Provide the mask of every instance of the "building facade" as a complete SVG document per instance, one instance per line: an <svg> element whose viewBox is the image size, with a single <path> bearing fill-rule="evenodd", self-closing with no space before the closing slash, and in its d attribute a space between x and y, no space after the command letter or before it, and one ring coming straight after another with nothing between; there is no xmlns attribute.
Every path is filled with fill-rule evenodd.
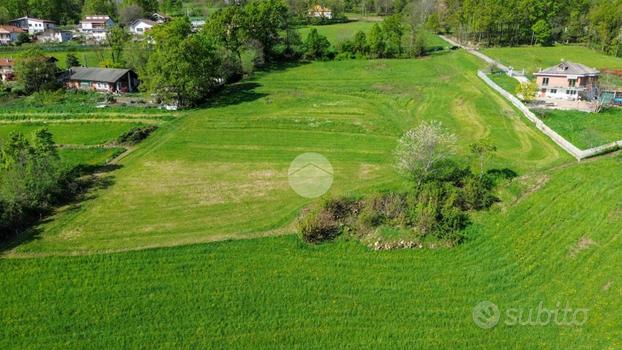
<svg viewBox="0 0 622 350"><path fill-rule="evenodd" d="M137 35L143 35L154 26L158 24L157 23L153 21L146 19L138 19L134 21L129 25L129 29L130 33Z"/></svg>
<svg viewBox="0 0 622 350"><path fill-rule="evenodd" d="M46 31L46 30L55 28L56 26L54 22L48 20L29 17L22 17L9 21L9 24L20 28L26 31L31 35L42 32Z"/></svg>
<svg viewBox="0 0 622 350"><path fill-rule="evenodd" d="M19 34L22 33L26 32L26 31L18 27L17 27L10 25L0 25L0 45L8 45L17 41L18 39Z"/></svg>
<svg viewBox="0 0 622 350"><path fill-rule="evenodd" d="M96 42L101 42L105 40L107 33L111 27L115 24L113 20L108 16L104 15L95 15L91 16L87 16L80 22L79 31L84 34L87 39L90 39Z"/></svg>
<svg viewBox="0 0 622 350"><path fill-rule="evenodd" d="M333 17L332 10L323 6L318 4L319 5L314 5L309 11L309 16L311 17L328 19L332 19Z"/></svg>
<svg viewBox="0 0 622 350"><path fill-rule="evenodd" d="M37 34L36 37L38 41L46 43L51 42L61 43L70 41L73 37L72 32L68 31L63 31L56 29L49 29L45 31Z"/></svg>
<svg viewBox="0 0 622 350"><path fill-rule="evenodd" d="M69 71L69 76L66 85L68 88L80 90L108 93L120 93L135 92L139 83L137 74L133 71L129 69L95 68L76 67L72 67Z"/></svg>
<svg viewBox="0 0 622 350"><path fill-rule="evenodd" d="M592 101L598 97L598 83L599 71L581 64L566 61L554 66L540 71L534 74L538 88L538 98Z"/></svg>

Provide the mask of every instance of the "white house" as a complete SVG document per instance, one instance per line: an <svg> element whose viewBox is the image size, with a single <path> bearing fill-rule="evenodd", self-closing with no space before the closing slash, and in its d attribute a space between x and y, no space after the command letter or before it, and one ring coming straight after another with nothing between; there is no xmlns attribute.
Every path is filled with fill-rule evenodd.
<svg viewBox="0 0 622 350"><path fill-rule="evenodd" d="M91 39L97 42L105 41L108 30L116 23L108 16L106 15L94 15L92 16L87 16L80 22L79 31L85 35L87 39Z"/></svg>
<svg viewBox="0 0 622 350"><path fill-rule="evenodd" d="M51 42L61 43L70 41L73 37L72 32L68 31L63 31L56 29L49 29L45 31L37 34L36 33L36 38L38 41L46 43Z"/></svg>
<svg viewBox="0 0 622 350"><path fill-rule="evenodd" d="M205 17L190 17L190 21L193 29L194 30L196 31L200 29L205 25L206 21Z"/></svg>
<svg viewBox="0 0 622 350"><path fill-rule="evenodd" d="M319 18L332 19L333 17L332 10L323 6L318 4L319 5L314 5L309 11L309 16L312 17Z"/></svg>
<svg viewBox="0 0 622 350"><path fill-rule="evenodd" d="M24 30L27 30L29 34L33 34L45 31L46 30L55 28L55 23L52 21L41 19L29 17L22 17L9 21L9 24L20 28Z"/></svg>
<svg viewBox="0 0 622 350"><path fill-rule="evenodd" d="M137 35L143 35L154 26L158 24L158 23L148 19L136 19L138 20L134 20L129 26L129 29L130 33Z"/></svg>
<svg viewBox="0 0 622 350"><path fill-rule="evenodd" d="M19 33L24 33L25 31L15 26L7 25L0 25L0 45L7 45L16 41L17 41Z"/></svg>

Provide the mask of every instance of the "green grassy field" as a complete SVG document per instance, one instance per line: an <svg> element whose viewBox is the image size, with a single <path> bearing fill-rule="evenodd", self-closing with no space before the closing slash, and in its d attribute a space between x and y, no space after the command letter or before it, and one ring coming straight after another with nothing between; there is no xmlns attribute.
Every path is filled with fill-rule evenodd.
<svg viewBox="0 0 622 350"><path fill-rule="evenodd" d="M0 124L0 139L6 138L11 131L18 131L28 136L36 130L42 127L47 127L49 131L53 134L56 144L78 144L85 145L106 144L115 141L118 136L134 127L143 125L139 123L125 123L121 122L117 123L103 122L74 122L72 123L31 123L9 124Z"/></svg>
<svg viewBox="0 0 622 350"><path fill-rule="evenodd" d="M330 43L334 46L338 45L341 42L352 39L358 31L364 31L367 35L375 23L381 24L381 20L366 20L362 19L346 23L342 23L325 25L318 25L301 27L299 30L304 41L311 28L317 29L319 33L327 37ZM433 47L437 46L446 47L449 45L444 40L437 36L425 31L424 32L427 47ZM404 43L408 43L410 37L410 30L405 29Z"/></svg>
<svg viewBox="0 0 622 350"><path fill-rule="evenodd" d="M519 84L517 80L516 79L511 77L504 73L495 73L493 74L488 74L488 75L494 82L507 91L512 94L515 94L515 92Z"/></svg>
<svg viewBox="0 0 622 350"><path fill-rule="evenodd" d="M66 166L71 167L82 165L103 165L117 155L124 151L124 149L115 147L109 148L103 148L95 147L93 148L64 148L59 150L59 153L61 160Z"/></svg>
<svg viewBox="0 0 622 350"><path fill-rule="evenodd" d="M308 200L299 197L288 186L286 174L290 162L302 152L318 152L327 156L336 170L332 193L360 192L403 184L392 168L392 151L400 134L424 120L441 120L460 137L460 151L466 154L468 144L475 140L488 137L498 144L500 151L493 164L499 168L510 167L521 173L555 164L566 157L539 133L526 125L504 100L488 90L475 74L478 62L464 53L452 53L443 56L418 60L392 60L312 63L289 69L259 74L255 80L235 85L207 109L198 110L177 121L164 126L138 150L127 158L118 172L115 187L100 194L99 198L60 214L48 224L42 226L40 238L19 246L14 253L43 253L120 250L270 234L291 232L288 226Z"/></svg>
<svg viewBox="0 0 622 350"><path fill-rule="evenodd" d="M611 156L577 163L534 128L474 74L484 64L462 50L417 60L361 60L313 63L258 73L253 79L230 87L208 106L162 124L159 130L119 163L122 167L113 173L113 185L96 193L91 200L65 208L33 231L20 246L5 250L0 265L4 307L0 313L0 348L71 348L285 348L572 349L620 348L622 277L618 272L622 259L622 203L618 197L622 179L613 175L622 170L622 158ZM404 250L376 252L347 239L318 246L307 246L291 235L293 218L310 201L299 197L288 187L286 175L289 163L302 152L321 152L332 162L335 175L331 195L405 186L392 168L392 151L400 134L424 120L440 120L458 136L458 153L465 155L470 143L488 137L499 149L489 166L514 169L520 176L499 192L503 201L490 210L474 215L467 242L453 249ZM522 310L524 319L541 304L547 308L588 308L587 322L582 326L506 325L508 309ZM500 325L490 330L477 327L472 320L473 307L482 301L494 302L502 312ZM221 240L234 240L184 246L177 245Z"/></svg>
<svg viewBox="0 0 622 350"><path fill-rule="evenodd" d="M543 116L543 121L549 126L578 147L584 149L598 146L615 141L622 140L622 109L618 108L610 108L597 113L588 113L577 111L548 110L544 112L540 112Z"/></svg>
<svg viewBox="0 0 622 350"><path fill-rule="evenodd" d="M599 69L605 68L622 69L622 58L606 55L597 51L581 46L571 46L557 45L559 46L547 47L534 46L532 47L503 47L482 49L483 53L497 60L506 65L511 66L518 71L525 69L528 74L536 72L541 68L546 68L559 63L562 59L582 64Z"/></svg>
<svg viewBox="0 0 622 350"><path fill-rule="evenodd" d="M455 249L373 252L353 241L341 241L314 247L303 245L293 236L234 241L136 252L72 257L0 260L4 306L0 318L0 345L4 348L36 348L62 346L84 348L181 348L344 348L501 349L618 348L622 284L618 269L622 261L622 215L618 192L622 179L609 175L621 171L620 159L612 158L554 169L523 180L530 185L518 196L478 218L467 243ZM587 321L582 327L507 325L506 309L517 308L526 314L541 304L548 308L588 308ZM502 312L501 324L490 330L478 328L472 321L472 307L485 299L496 304Z"/></svg>

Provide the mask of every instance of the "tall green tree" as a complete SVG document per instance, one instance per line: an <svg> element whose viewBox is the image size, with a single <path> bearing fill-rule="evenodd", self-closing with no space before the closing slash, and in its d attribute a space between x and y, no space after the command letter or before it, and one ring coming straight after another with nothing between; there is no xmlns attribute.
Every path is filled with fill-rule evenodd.
<svg viewBox="0 0 622 350"><path fill-rule="evenodd" d="M58 69L55 62L48 57L44 56L40 50L34 49L30 49L28 53L18 60L16 67L16 73L18 80L24 87L26 93L29 94L36 92L54 90L60 88L60 83L58 77Z"/></svg>
<svg viewBox="0 0 622 350"><path fill-rule="evenodd" d="M206 99L216 86L222 83L220 74L222 65L221 57L215 40L206 35L191 35L191 26L188 18L182 17L160 26L154 27L151 32L155 43L145 70L147 74L143 78L148 90L163 100L176 103L182 107L195 105Z"/></svg>
<svg viewBox="0 0 622 350"><path fill-rule="evenodd" d="M82 10L83 15L101 15L116 16L116 2L113 0L84 0L84 4Z"/></svg>
<svg viewBox="0 0 622 350"><path fill-rule="evenodd" d="M131 38L131 35L123 28L119 26L115 26L107 33L106 38L107 43L111 49L111 53L113 64L119 66L123 65L123 51L126 44Z"/></svg>
<svg viewBox="0 0 622 350"><path fill-rule="evenodd" d="M370 55L374 58L379 58L384 57L386 45L384 33L381 28L377 23L372 26L368 38Z"/></svg>
<svg viewBox="0 0 622 350"><path fill-rule="evenodd" d="M550 26L547 21L543 20L539 20L532 26L532 30L534 35L534 39L535 43L540 45L547 46L552 44L553 38Z"/></svg>
<svg viewBox="0 0 622 350"><path fill-rule="evenodd" d="M269 58L273 53L273 49L275 45L281 41L280 33L288 28L288 9L283 0L264 0L262 1L253 1L244 6L243 27L244 35L247 40L255 40L261 44L265 55Z"/></svg>
<svg viewBox="0 0 622 350"><path fill-rule="evenodd" d="M318 33L317 28L312 28L308 34L306 39L304 43L305 50L304 54L306 58L311 59L322 59L327 57L329 53L330 43L326 37Z"/></svg>
<svg viewBox="0 0 622 350"><path fill-rule="evenodd" d="M238 6L228 6L217 11L211 15L203 30L206 34L218 40L228 49L235 53L239 56L241 47L244 45L246 39L245 28L246 22L244 18L245 13L242 7Z"/></svg>
<svg viewBox="0 0 622 350"><path fill-rule="evenodd" d="M385 54L390 57L399 57L402 53L402 39L404 32L404 26L402 22L402 18L400 14L396 14L391 16L385 17L382 23L382 29L385 34L386 38L386 43Z"/></svg>

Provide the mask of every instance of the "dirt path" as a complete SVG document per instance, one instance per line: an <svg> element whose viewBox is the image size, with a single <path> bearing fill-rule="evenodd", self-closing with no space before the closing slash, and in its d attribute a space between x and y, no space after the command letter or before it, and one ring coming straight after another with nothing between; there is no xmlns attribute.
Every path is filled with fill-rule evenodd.
<svg viewBox="0 0 622 350"><path fill-rule="evenodd" d="M466 46L461 44L449 37L444 35L439 35L442 39L453 45L464 49L471 54L481 59L487 63L496 65L498 68L507 73L513 70L509 67L508 67L500 62L482 53L477 49L472 47ZM521 83L525 83L529 82L529 79L521 75L507 74L511 77L515 79Z"/></svg>

